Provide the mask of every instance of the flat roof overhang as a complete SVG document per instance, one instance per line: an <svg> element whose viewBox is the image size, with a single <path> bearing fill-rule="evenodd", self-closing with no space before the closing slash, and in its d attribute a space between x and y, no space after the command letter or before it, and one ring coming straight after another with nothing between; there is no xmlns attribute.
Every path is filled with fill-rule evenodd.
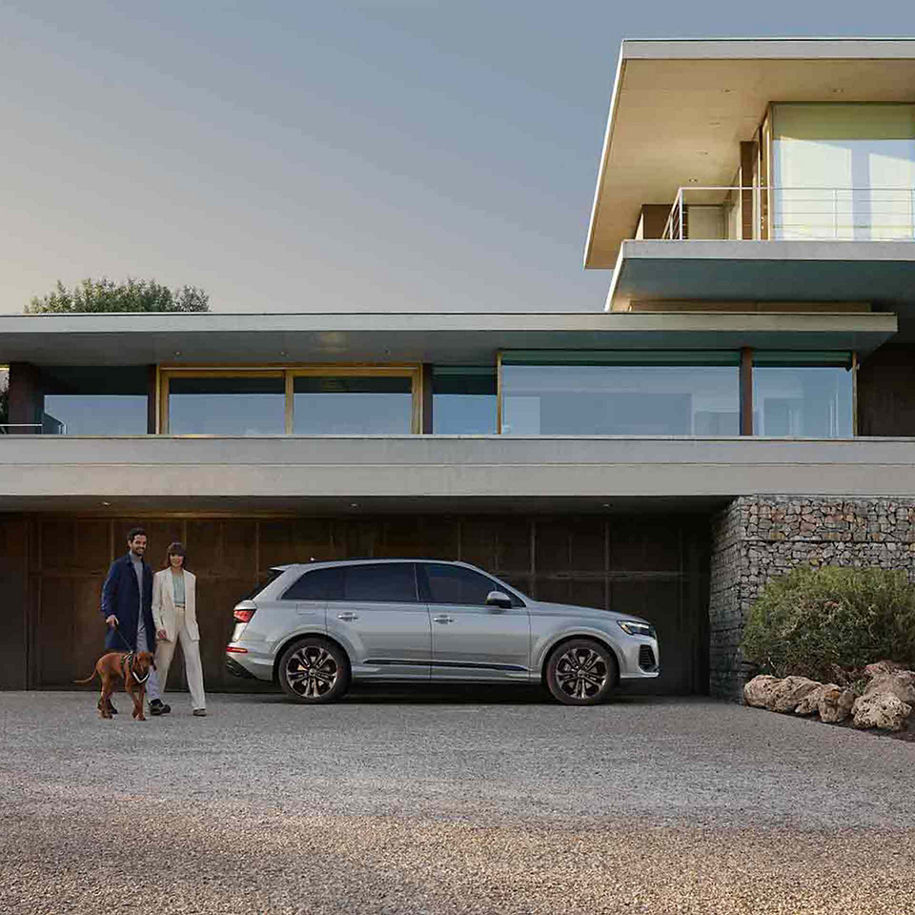
<svg viewBox="0 0 915 915"><path fill-rule="evenodd" d="M688 313L648 314L595 312L544 314L205 314L28 315L0 316L0 364L23 361L41 365L82 365L352 363L429 362L443 364L494 364L497 351L521 349L726 349L748 346L789 349L822 348L873 350L896 330L894 315L854 314L791 315Z"/></svg>
<svg viewBox="0 0 915 915"><path fill-rule="evenodd" d="M447 436L225 437L218 438L5 436L0 443L0 511L90 511L107 515L136 510L191 512L199 511L340 512L356 514L374 511L586 511L629 510L652 506L681 511L718 506L739 495L764 494L866 497L911 495L915 490L914 439L793 440L688 438Z"/></svg>
<svg viewBox="0 0 915 915"><path fill-rule="evenodd" d="M897 330L897 313L902 320L915 316L915 244L900 242L716 241L627 240L623 242L607 301L608 310L628 309L630 301L706 301L712 309L715 302L866 302L885 311L824 315L823 326L860 334L859 351L876 348ZM783 326L789 314L772 314L773 326Z"/></svg>
<svg viewBox="0 0 915 915"><path fill-rule="evenodd" d="M915 102L915 39L766 39L762 40L639 40L622 42L583 262L587 268L613 268L622 241L633 236L642 204L671 204L680 186L731 186L737 170L740 142L752 140L770 102L862 101Z"/></svg>

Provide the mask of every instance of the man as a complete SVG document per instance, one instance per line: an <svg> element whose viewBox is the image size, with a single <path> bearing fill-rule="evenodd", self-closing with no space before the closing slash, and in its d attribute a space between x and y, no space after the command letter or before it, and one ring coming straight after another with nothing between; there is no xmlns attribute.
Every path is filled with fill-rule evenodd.
<svg viewBox="0 0 915 915"><path fill-rule="evenodd" d="M151 610L153 577L150 569L143 559L147 545L147 534L141 527L135 527L128 534L128 553L112 563L103 586L101 612L109 629L105 642L106 649L120 651L155 651L155 632ZM170 706L162 702L156 671L150 670L146 691L149 698L150 714L156 716L170 712ZM109 700L109 707L114 714L118 713Z"/></svg>

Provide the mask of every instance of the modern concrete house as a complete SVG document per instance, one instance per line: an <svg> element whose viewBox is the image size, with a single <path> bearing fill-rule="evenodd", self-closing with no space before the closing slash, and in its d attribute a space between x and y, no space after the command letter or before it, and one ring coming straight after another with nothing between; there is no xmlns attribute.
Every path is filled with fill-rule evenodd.
<svg viewBox="0 0 915 915"><path fill-rule="evenodd" d="M878 564L915 570L915 40L633 41L622 45L585 254L585 267L609 271L606 310L589 313L475 314L249 314L0 316L0 362L9 365L10 425L0 440L1 687L61 687L88 670L103 641L98 606L102 577L136 521L148 528L153 561L173 539L185 540L198 580L204 666L209 688L232 688L221 663L233 605L274 564L311 558L421 556L473 561L537 597L644 614L658 627L662 656L661 692L735 694L742 674L738 647L744 613L766 577L799 562Z"/></svg>

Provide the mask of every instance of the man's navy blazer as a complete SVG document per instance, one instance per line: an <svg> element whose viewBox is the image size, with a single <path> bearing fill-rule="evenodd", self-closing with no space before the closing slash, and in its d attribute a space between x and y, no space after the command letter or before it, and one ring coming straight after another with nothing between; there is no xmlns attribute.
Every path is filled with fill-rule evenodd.
<svg viewBox="0 0 915 915"><path fill-rule="evenodd" d="M104 619L113 614L118 620L118 631L110 627L106 635L105 648L111 650L125 650L128 645L132 651L137 649L138 616L140 599L137 577L129 553L113 561L102 588L101 611ZM153 581L153 575L148 565L143 560L143 616L149 650L155 650L155 632L151 609Z"/></svg>

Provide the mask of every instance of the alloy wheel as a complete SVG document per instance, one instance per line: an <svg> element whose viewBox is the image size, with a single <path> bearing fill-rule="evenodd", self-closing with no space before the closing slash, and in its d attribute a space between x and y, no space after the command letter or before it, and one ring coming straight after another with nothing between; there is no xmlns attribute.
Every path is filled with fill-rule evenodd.
<svg viewBox="0 0 915 915"><path fill-rule="evenodd" d="M285 664L284 675L290 690L298 696L307 699L320 699L329 693L336 685L340 676L340 668L330 651L320 645L304 645L291 654Z"/></svg>
<svg viewBox="0 0 915 915"><path fill-rule="evenodd" d="M606 660L593 648L579 645L564 651L557 661L555 669L555 679L556 685L562 693L572 699L585 701L597 697L606 686L610 673Z"/></svg>

